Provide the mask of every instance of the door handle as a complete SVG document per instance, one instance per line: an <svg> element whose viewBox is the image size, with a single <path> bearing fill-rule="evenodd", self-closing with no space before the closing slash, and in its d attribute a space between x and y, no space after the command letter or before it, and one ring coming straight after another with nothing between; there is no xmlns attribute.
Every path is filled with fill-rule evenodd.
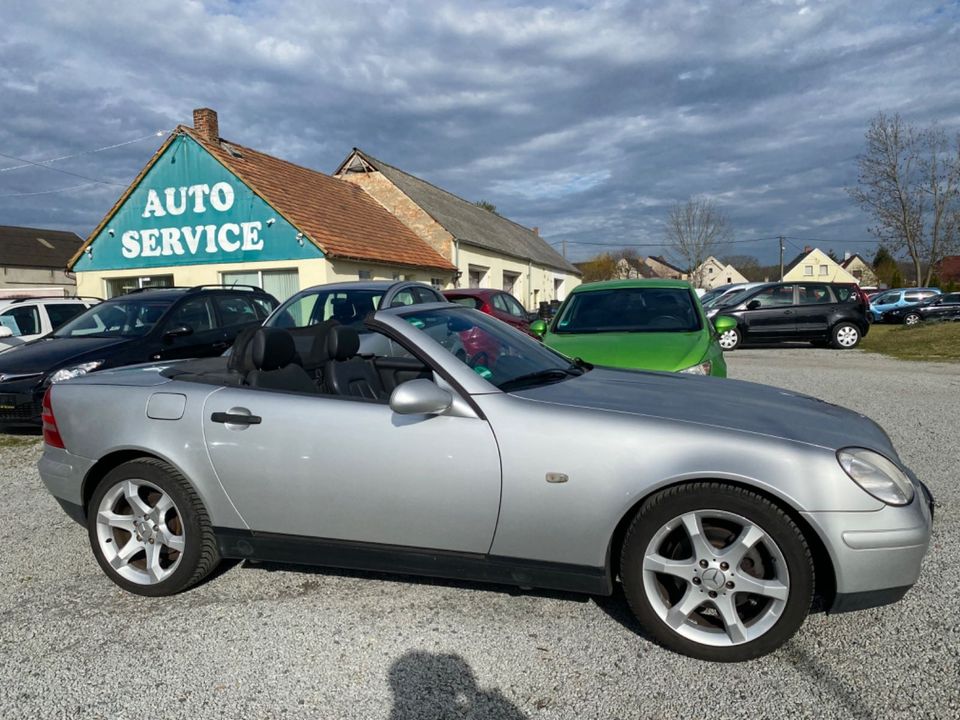
<svg viewBox="0 0 960 720"><path fill-rule="evenodd" d="M262 417L249 414L244 414L224 412L214 412L211 416L211 421L217 423L241 425L256 425L262 423Z"/></svg>
<svg viewBox="0 0 960 720"><path fill-rule="evenodd" d="M784 313L784 315L792 315L794 311L790 310L785 310Z"/></svg>

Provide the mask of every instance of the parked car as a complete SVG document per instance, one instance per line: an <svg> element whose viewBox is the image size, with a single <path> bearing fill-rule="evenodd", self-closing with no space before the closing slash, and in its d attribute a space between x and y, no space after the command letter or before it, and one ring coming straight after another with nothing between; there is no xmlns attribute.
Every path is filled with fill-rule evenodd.
<svg viewBox="0 0 960 720"><path fill-rule="evenodd" d="M221 354L245 328L259 325L277 305L276 299L258 288L200 286L195 288L154 288L131 292L93 306L49 335L0 354L0 425L39 425L41 421L41 401L46 388L57 382L108 368L160 360L216 356Z"/></svg>
<svg viewBox="0 0 960 720"><path fill-rule="evenodd" d="M903 307L888 311L883 314L883 322L898 323L909 325L914 325L927 320L960 320L960 293L949 293L934 296L916 305Z"/></svg>
<svg viewBox="0 0 960 720"><path fill-rule="evenodd" d="M903 288L885 291L871 299L869 310L872 321L882 322L884 314L893 310L905 307L913 306L941 294L941 290L937 288Z"/></svg>
<svg viewBox="0 0 960 720"><path fill-rule="evenodd" d="M11 299L0 299L0 352L44 336L55 330L101 300L97 298L57 297L26 297Z"/></svg>
<svg viewBox="0 0 960 720"><path fill-rule="evenodd" d="M492 289L458 288L458 289L443 291L443 295L448 301L474 308L494 317L528 334L533 334L530 328L530 323L539 317L537 313L528 313L520 302L512 295L504 291Z"/></svg>
<svg viewBox="0 0 960 720"><path fill-rule="evenodd" d="M706 317L695 293L688 282L672 280L621 280L582 284L572 291L550 324L538 320L530 326L546 345L569 357L578 357L590 363L619 368L657 370L726 377L726 366L718 340L718 330ZM722 321L724 329L732 326L732 321Z"/></svg>
<svg viewBox="0 0 960 720"><path fill-rule="evenodd" d="M751 288L760 286L766 283L761 282L748 282L746 283L735 283L722 286L710 291L701 297L701 303L705 310L709 312L715 308L719 308L728 303L731 298L742 292Z"/></svg>
<svg viewBox="0 0 960 720"><path fill-rule="evenodd" d="M896 602L917 581L932 529L932 499L922 483L905 467L882 428L858 413L780 389L737 381L601 368L574 362L478 311L446 302L381 310L366 318L366 329L396 354L360 357L358 331L351 326L333 326L321 377L312 377L296 363L293 337L281 328L260 328L253 337L253 366L243 374L230 372L226 358L105 371L51 386L44 400L44 451L39 463L40 477L67 513L87 527L92 550L105 574L124 590L148 596L170 595L196 585L227 557L459 578L609 596L620 582L630 606L649 636L677 652L708 660L745 660L776 650L799 629L815 598L833 612ZM448 351L464 333L483 333L499 351L482 365Z"/></svg>
<svg viewBox="0 0 960 720"><path fill-rule="evenodd" d="M719 311L736 320L736 326L721 333L720 345L727 352L744 344L755 343L769 344L784 341L810 341L817 345L832 345L840 350L854 348L869 331L868 302L856 284L803 282L766 283L745 292Z"/></svg>

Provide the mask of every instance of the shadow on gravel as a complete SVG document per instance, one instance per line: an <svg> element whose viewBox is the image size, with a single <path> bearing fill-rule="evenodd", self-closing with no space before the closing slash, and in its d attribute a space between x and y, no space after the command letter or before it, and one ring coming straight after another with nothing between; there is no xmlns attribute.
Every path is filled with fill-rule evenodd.
<svg viewBox="0 0 960 720"><path fill-rule="evenodd" d="M596 596L592 598L597 607L612 619L629 631L649 642L655 643L654 639L646 632L637 619L630 608L620 583L615 583L613 595L607 596Z"/></svg>
<svg viewBox="0 0 960 720"><path fill-rule="evenodd" d="M498 592L514 596L530 596L585 603L590 600L591 596L577 593L536 588L524 589L511 585L413 575L292 564L268 562L260 562L245 560L244 567L256 568L270 572L280 571L293 572L308 575L317 575L396 582L414 585L426 585L438 587L447 587L470 591Z"/></svg>
<svg viewBox="0 0 960 720"><path fill-rule="evenodd" d="M411 651L398 658L389 669L388 679L393 695L393 705L389 720L421 720L463 718L517 720L528 717L498 690L480 688L468 663L457 654L438 654L420 651Z"/></svg>
<svg viewBox="0 0 960 720"><path fill-rule="evenodd" d="M863 697L832 669L812 656L804 650L791 643L781 650L784 657L789 664L806 677L817 687L823 689L827 694L835 699L839 706L843 708L845 716L853 720L876 720L877 716L872 710L865 705Z"/></svg>

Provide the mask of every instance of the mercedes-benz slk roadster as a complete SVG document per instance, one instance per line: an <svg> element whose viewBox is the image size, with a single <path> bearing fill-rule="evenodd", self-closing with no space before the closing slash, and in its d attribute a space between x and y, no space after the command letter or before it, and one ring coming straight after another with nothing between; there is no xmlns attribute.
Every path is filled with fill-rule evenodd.
<svg viewBox="0 0 960 720"><path fill-rule="evenodd" d="M69 515L86 526L94 555L108 578L130 592L154 597L179 592L202 581L223 558L299 563L463 579L609 596L618 582L639 622L656 641L677 652L708 660L737 662L774 651L796 632L813 606L835 612L895 603L917 580L932 528L933 498L900 459L884 430L861 414L774 387L716 378L609 369L568 358L488 315L457 305L435 303L382 310L367 316L362 355L357 329L313 313L316 325L255 328L239 338L231 356L103 371L51 386L43 405L45 447L39 467L43 481Z"/></svg>

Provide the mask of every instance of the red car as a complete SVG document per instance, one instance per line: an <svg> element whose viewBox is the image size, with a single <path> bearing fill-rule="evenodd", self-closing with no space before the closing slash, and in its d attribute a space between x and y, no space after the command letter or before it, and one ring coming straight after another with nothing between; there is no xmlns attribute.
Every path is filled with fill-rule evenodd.
<svg viewBox="0 0 960 720"><path fill-rule="evenodd" d="M479 310L509 324L533 337L537 337L530 331L529 325L537 316L527 312L516 298L505 291L493 289L460 288L452 290L443 291L443 295L451 302L474 308Z"/></svg>

